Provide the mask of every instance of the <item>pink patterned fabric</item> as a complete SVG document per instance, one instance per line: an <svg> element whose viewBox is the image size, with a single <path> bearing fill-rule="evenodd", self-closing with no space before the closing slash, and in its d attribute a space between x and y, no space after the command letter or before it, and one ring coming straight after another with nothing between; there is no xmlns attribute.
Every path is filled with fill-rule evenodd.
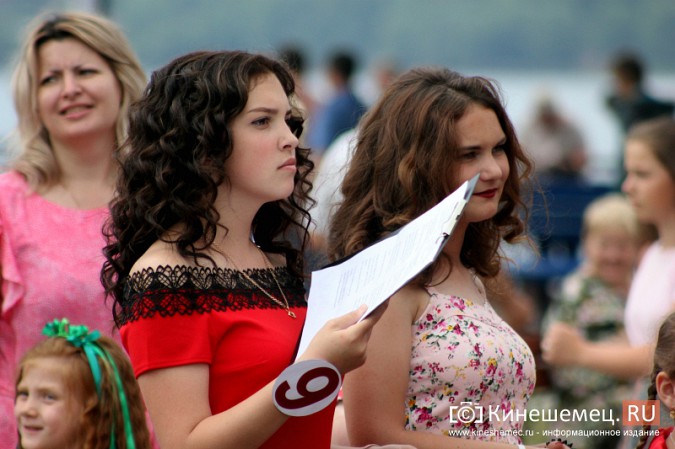
<svg viewBox="0 0 675 449"><path fill-rule="evenodd" d="M99 279L103 258L102 251L104 240L101 230L108 213L107 208L84 210L66 208L49 202L40 196L31 192L22 176L14 171L0 174L0 265L2 272L2 297L0 301L0 449L14 449L16 445L16 433L13 414L14 380L17 363L25 351L44 338L41 333L44 324L57 318L67 317L72 323L83 324L112 336L119 341L119 336L114 329L110 307L104 303L104 291Z"/></svg>
<svg viewBox="0 0 675 449"><path fill-rule="evenodd" d="M427 287L430 297L429 305L412 327L413 342L410 366L410 376L405 407L407 429L464 438L519 444L523 420L518 418L526 411L527 403L534 390L536 378L534 359L531 350L518 334L498 316L489 303L482 305L454 296L444 295L432 287Z"/></svg>

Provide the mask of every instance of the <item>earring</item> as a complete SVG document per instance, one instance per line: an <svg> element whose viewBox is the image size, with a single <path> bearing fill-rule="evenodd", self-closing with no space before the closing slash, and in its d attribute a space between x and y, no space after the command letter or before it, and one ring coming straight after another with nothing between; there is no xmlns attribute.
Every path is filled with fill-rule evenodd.
<svg viewBox="0 0 675 449"><path fill-rule="evenodd" d="M669 412L670 418L675 421L675 409L671 409Z"/></svg>

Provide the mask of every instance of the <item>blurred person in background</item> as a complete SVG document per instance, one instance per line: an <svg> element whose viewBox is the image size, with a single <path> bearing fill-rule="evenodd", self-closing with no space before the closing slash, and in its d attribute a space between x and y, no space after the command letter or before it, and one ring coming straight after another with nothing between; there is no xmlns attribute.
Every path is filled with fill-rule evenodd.
<svg viewBox="0 0 675 449"><path fill-rule="evenodd" d="M358 67L355 57L348 51L336 51L329 57L326 67L326 72L331 88L331 96L325 104L318 106L316 111L310 119L311 125L308 131L308 143L318 159L340 134L355 127L366 109L361 101L354 92L351 83L353 75Z"/></svg>
<svg viewBox="0 0 675 449"><path fill-rule="evenodd" d="M643 233L635 212L628 199L618 193L611 193L593 201L584 212L582 231L583 260L581 266L562 280L560 291L554 297L543 319L542 336L554 322L561 322L573 327L588 341L601 342L626 342L624 327L624 310L630 284L638 259L640 247L644 242ZM583 367L553 368L549 373L553 393L557 401L557 408L573 410L600 410L611 407L616 416L621 416L622 400L631 398L631 382ZM607 435L596 435L579 442L579 448L613 449L618 443L621 436ZM566 429L612 430L615 423L583 422L568 422ZM565 423L558 423L554 428L562 430Z"/></svg>
<svg viewBox="0 0 675 449"><path fill-rule="evenodd" d="M624 132L628 132L631 127L640 122L665 115L672 116L675 109L675 104L671 101L656 98L646 91L645 84L646 68L644 63L638 55L630 52L620 52L614 56L610 64L610 68L613 78L613 85L612 92L606 97L606 103L611 112L615 115Z"/></svg>
<svg viewBox="0 0 675 449"><path fill-rule="evenodd" d="M564 323L555 323L549 329L542 342L543 358L551 365L557 367L582 367L620 378L638 380L635 390L644 396L646 377L652 367L652 354L657 330L661 321L675 309L675 118L664 117L646 121L632 127L625 140L625 167L627 175L622 187L634 207L639 222L656 227L658 238L648 246L642 255L630 286L624 317L624 323L628 344L620 342L593 342L584 338L578 330ZM632 443L625 446L621 447L635 447Z"/></svg>
<svg viewBox="0 0 675 449"><path fill-rule="evenodd" d="M399 64L395 60L382 57L376 59L370 64L365 77L358 82L355 87L357 97L363 101L364 105L368 108L377 101L386 87L397 77L400 72Z"/></svg>
<svg viewBox="0 0 675 449"><path fill-rule="evenodd" d="M312 195L316 203L311 210L313 225L310 248L308 252L308 266L311 270L320 268L328 263L327 254L327 242L328 226L333 210L341 200L340 186L353 151L353 145L357 137L357 128L351 128L337 136L322 155L315 171ZM393 62L382 60L375 64L371 72L369 87L367 91L371 98L377 98L396 77L398 73Z"/></svg>
<svg viewBox="0 0 675 449"><path fill-rule="evenodd" d="M551 97L544 94L537 102L533 119L523 130L521 134L521 143L526 151L533 157L535 173L539 178L551 179L561 181L580 181L583 177L583 171L587 162L587 153L583 138L578 128L563 116Z"/></svg>
<svg viewBox="0 0 675 449"><path fill-rule="evenodd" d="M105 243L101 230L108 213L108 204L112 197L117 170L113 157L116 147L126 138L128 106L141 95L146 79L138 59L120 29L107 19L83 13L65 13L36 18L28 27L27 35L18 55L12 81L13 96L18 120L16 132L17 156L11 161L10 170L0 176L0 261L2 294L0 300L0 449L16 448L16 428L12 413L15 396L14 379L17 363L26 350L42 339L40 331L45 322L64 316L113 336L111 310L104 302L104 291L99 277Z"/></svg>
<svg viewBox="0 0 675 449"><path fill-rule="evenodd" d="M646 120L662 116L668 116L672 117L675 110L675 103L655 97L648 92L645 86L646 74L646 65L638 54L627 51L621 51L614 55L610 63L610 69L613 81L611 92L606 96L606 105L617 120L623 133L627 133L632 126ZM619 152L619 163L620 181L622 181L625 175L623 160L623 152Z"/></svg>

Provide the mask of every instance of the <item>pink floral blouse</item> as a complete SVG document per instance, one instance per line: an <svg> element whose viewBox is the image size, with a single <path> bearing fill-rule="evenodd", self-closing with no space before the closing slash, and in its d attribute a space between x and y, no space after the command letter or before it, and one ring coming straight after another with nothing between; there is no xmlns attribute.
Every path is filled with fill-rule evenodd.
<svg viewBox="0 0 675 449"><path fill-rule="evenodd" d="M405 409L407 430L423 431L457 437L517 444L521 442L522 427L527 403L534 390L536 377L533 355L528 346L514 330L498 316L489 303L481 305L458 297L441 294L429 286L430 302L423 314L412 326L413 339L409 381Z"/></svg>

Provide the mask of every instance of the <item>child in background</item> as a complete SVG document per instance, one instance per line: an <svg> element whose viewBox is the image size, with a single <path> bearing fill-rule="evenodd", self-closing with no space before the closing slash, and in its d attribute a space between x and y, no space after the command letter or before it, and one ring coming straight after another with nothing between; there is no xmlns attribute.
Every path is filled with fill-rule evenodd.
<svg viewBox="0 0 675 449"><path fill-rule="evenodd" d="M125 353L111 338L100 335L99 330L90 332L86 326L70 324L64 319L48 323L43 330L48 339L39 343L27 352L20 362L16 383L16 398L14 410L20 436L20 449L52 448L57 449L147 449L151 447L149 431L147 427L144 404L129 361Z"/></svg>
<svg viewBox="0 0 675 449"><path fill-rule="evenodd" d="M675 421L675 313L671 313L664 321L660 327L654 352L653 369L651 376L651 382L648 389L648 399L653 400L658 398L664 406L670 410L670 417ZM649 445L649 449L675 449L675 440L672 436L673 426L666 428L659 429L657 434ZM638 442L636 449L643 449L649 437L651 426L647 424L643 427L644 431Z"/></svg>
<svg viewBox="0 0 675 449"><path fill-rule="evenodd" d="M610 339L625 339L623 320L626 299L633 272L637 263L641 236L641 229L634 210L627 199L622 194L612 193L595 200L585 209L582 230L584 261L580 267L564 279L560 289L543 320L543 335L554 322L559 321L574 326L588 341L606 341ZM559 408L585 410L613 408L616 416L620 416L622 399L630 398L631 387L629 382L588 368L578 367L552 369L550 377ZM614 448L621 436L601 436L589 437L581 447L604 449ZM589 430L598 429L603 425L599 422L588 422ZM570 422L571 428L579 428L584 423ZM607 430L613 429L613 423L605 423Z"/></svg>

